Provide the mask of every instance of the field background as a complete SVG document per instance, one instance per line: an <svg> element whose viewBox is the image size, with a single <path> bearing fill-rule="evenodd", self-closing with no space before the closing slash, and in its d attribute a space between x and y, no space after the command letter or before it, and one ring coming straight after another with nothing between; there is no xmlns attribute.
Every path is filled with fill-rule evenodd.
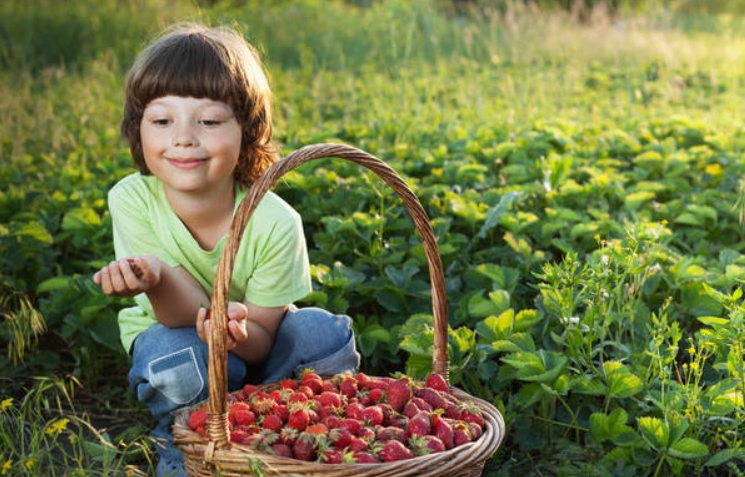
<svg viewBox="0 0 745 477"><path fill-rule="evenodd" d="M582 476L744 475L745 315L740 288L745 277L743 168L745 87L745 1L619 1L616 9L602 2L426 1L422 0L193 2L178 0L93 1L7 0L0 4L0 259L0 475L150 475L149 416L126 388L127 359L117 340L116 311L126 302L105 297L91 283L91 273L113 257L105 191L134 168L119 132L123 76L139 49L170 22L194 20L235 25L262 51L275 93L277 138L286 152L314 142L344 142L376 154L402 174L423 202L438 235L449 287L451 382L497 405L507 419L507 438L486 469L486 475ZM353 315L364 370L372 375L402 371L420 377L427 373L432 339L426 264L411 222L396 197L378 180L352 164L319 160L288 176L276 189L303 214L311 252L315 290L304 302Z"/></svg>

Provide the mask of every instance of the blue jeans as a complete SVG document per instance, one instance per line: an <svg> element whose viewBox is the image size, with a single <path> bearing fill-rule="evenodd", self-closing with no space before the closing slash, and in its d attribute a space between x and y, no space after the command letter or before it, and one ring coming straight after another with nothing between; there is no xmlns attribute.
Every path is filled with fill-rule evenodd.
<svg viewBox="0 0 745 477"><path fill-rule="evenodd" d="M132 366L129 373L129 383L139 400L148 406L157 423L151 434L154 440L162 462L169 462L171 466L182 464L183 460L181 453L172 443L173 438L171 430L176 410L193 405L208 398L207 368L208 352L207 345L198 336L194 328L168 328L158 323L153 325L137 337L132 348ZM361 358L356 349L351 319L344 315L335 315L318 308L299 308L291 307L279 327L274 345L269 355L259 370L262 382L275 382L286 377L295 377L308 367L322 375L328 375L357 370ZM247 365L232 353L228 353L228 392L241 389L247 378Z"/></svg>

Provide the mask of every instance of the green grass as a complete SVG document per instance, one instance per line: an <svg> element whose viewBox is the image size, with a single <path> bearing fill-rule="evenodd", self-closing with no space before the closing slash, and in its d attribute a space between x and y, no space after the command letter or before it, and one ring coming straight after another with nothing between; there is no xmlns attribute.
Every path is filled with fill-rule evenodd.
<svg viewBox="0 0 745 477"><path fill-rule="evenodd" d="M277 137L287 151L313 142L342 141L367 150L386 160L409 180L433 219L446 269L451 322L451 370L454 383L500 406L510 434L490 465L489 475L741 475L744 378L741 359L742 307L736 291L745 276L742 223L743 79L743 20L736 16L677 16L650 4L645 13L616 23L603 16L586 25L559 11L536 16L519 7L482 11L472 17L454 17L429 1L379 1L364 9L339 2L225 2L199 9L187 1L58 3L13 0L0 4L0 155L5 164L0 173L0 337L8 354L0 358L0 400L1 475L127 475L150 472L152 455L145 437L149 416L126 389L127 360L118 344L114 319L122 301L107 299L90 284L90 273L113 255L104 193L118 178L134 169L119 133L123 75L141 45L170 21L197 19L235 24L262 49L276 95ZM432 336L426 327L427 279L408 217L380 183L347 164L323 160L288 177L277 189L302 212L309 237L317 291L306 301L353 315L366 370L424 372Z"/></svg>

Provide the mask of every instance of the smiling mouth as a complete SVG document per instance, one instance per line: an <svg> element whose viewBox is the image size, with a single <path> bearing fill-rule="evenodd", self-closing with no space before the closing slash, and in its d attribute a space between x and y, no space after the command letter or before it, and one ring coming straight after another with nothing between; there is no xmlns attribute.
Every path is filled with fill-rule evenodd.
<svg viewBox="0 0 745 477"><path fill-rule="evenodd" d="M206 159L167 159L169 163L177 168L182 169L191 169L196 168L200 166L206 162Z"/></svg>

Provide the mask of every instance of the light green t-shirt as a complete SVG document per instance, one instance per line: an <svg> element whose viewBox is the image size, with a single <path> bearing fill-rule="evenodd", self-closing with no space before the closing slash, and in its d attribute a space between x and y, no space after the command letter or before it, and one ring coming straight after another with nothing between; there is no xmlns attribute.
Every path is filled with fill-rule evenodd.
<svg viewBox="0 0 745 477"><path fill-rule="evenodd" d="M230 301L247 301L260 306L271 307L288 305L311 292L311 284L306 243L299 214L276 194L268 192L261 201L246 227L236 258L230 285ZM184 267L204 288L210 297L216 270L225 242L224 236L214 250L203 250L169 205L160 181L153 176L146 176L136 173L123 178L109 191L108 204L112 218L115 252L118 259L134 255L149 254L156 255L168 265ZM119 314L120 337L125 350L129 351L137 335L157 321L145 293L135 296L136 306L121 310ZM236 208L246 194L247 188L236 187Z"/></svg>

